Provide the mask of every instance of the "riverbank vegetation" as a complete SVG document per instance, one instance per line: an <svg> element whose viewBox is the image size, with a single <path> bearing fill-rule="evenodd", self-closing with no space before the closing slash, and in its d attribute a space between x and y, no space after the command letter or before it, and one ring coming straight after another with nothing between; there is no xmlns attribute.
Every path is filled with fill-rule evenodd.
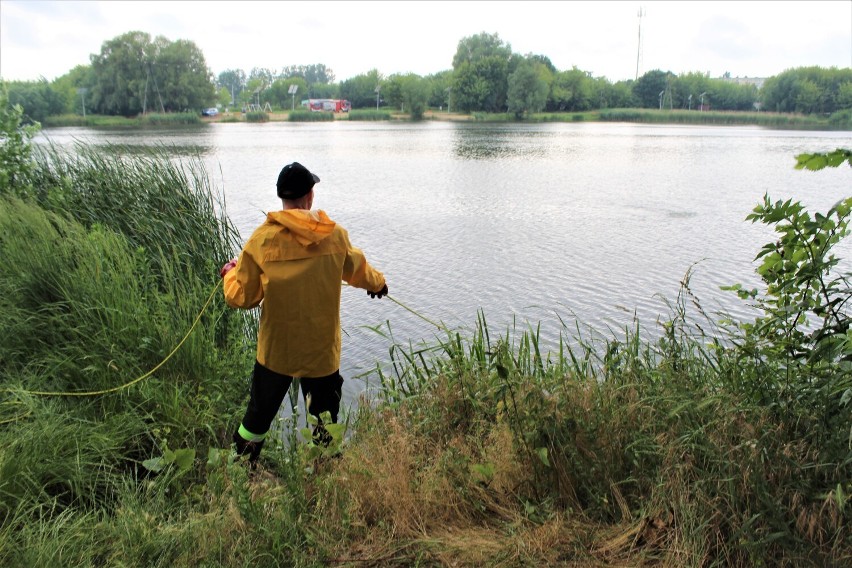
<svg viewBox="0 0 852 568"><path fill-rule="evenodd" d="M229 434L241 416L253 355L254 315L226 309L219 289L218 266L239 248L236 230L222 212L222 198L198 161L175 162L165 149L130 153L119 147L32 148L19 110L1 105L0 254L6 268L0 284L0 473L0 564L13 566L503 566L536 565L571 566L840 566L852 562L852 343L849 330L849 283L831 249L847 234L852 197L821 213L810 213L796 202L766 198L748 218L775 228L777 240L758 252L763 290L730 289L762 310L755 322L718 321L703 311L686 277L656 340L643 339L643 323L606 335L565 322L565 340L557 352L542 353L535 328L494 330L481 317L472 336L445 328L431 344L394 342L389 328L375 331L389 342L388 361L377 363L375 375L383 387L375 398L362 400L327 451L302 440L295 420L281 420L255 474L229 451ZM852 152L801 157L801 168L851 167Z"/></svg>
<svg viewBox="0 0 852 568"><path fill-rule="evenodd" d="M852 128L852 68L824 68L813 66L789 69L770 77L713 77L697 72L679 73L658 69L649 70L634 80L612 81L577 68L558 70L545 54L518 54L496 34L482 33L460 39L449 69L425 76L409 73L384 76L377 68L337 82L332 70L321 64L283 66L280 70L261 68L224 70L216 75L205 65L203 54L192 41L173 41L134 30L104 42L99 54L92 54L92 65L80 65L53 81L12 81L8 85L12 102L23 106L27 119L53 125L69 124L68 115L147 116L152 110L161 114L194 113L215 105L223 113L264 111L274 114L305 107L310 99L347 99L358 112L374 109L417 120L448 110L495 120L540 120L543 115L559 120L596 113L610 116L615 112L631 117L624 109L635 110L643 121L663 122L667 116L680 123L705 123L707 111L719 111L750 124L760 124L768 118L743 118L768 111L777 116L797 116L810 127L819 128L828 117L833 117L830 128ZM649 110L660 111L652 119Z"/></svg>
<svg viewBox="0 0 852 568"><path fill-rule="evenodd" d="M194 113L149 113L132 117L101 115L89 115L85 116L70 114L54 116L48 116L44 118L43 126L50 127L59 127L76 126L98 128L121 127L125 128L132 127L189 125L202 124L200 116Z"/></svg>

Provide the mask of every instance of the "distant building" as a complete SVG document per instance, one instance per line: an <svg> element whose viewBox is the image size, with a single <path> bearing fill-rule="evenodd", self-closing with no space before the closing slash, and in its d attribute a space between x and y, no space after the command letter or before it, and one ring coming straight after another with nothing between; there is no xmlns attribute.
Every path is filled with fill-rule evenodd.
<svg viewBox="0 0 852 568"><path fill-rule="evenodd" d="M761 89L766 79L767 78L747 77L731 77L729 75L725 76L719 78L721 79L730 82L742 85L754 85L757 89Z"/></svg>

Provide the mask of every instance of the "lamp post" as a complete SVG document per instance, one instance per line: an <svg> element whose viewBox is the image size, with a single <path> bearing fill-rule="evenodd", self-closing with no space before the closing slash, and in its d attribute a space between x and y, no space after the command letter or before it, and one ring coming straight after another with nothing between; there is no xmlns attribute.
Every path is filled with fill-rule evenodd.
<svg viewBox="0 0 852 568"><path fill-rule="evenodd" d="M447 109L448 114L451 113L451 95L452 87L449 87L445 90L448 94L448 111Z"/></svg>
<svg viewBox="0 0 852 568"><path fill-rule="evenodd" d="M691 103L693 95L691 93L688 97L688 110L692 111L691 110Z"/></svg>
<svg viewBox="0 0 852 568"><path fill-rule="evenodd" d="M665 91L661 91L659 94L659 109L662 110L662 101L663 95Z"/></svg>
<svg viewBox="0 0 852 568"><path fill-rule="evenodd" d="M707 93L706 92L702 92L699 96L700 98L700 111L704 112L704 97Z"/></svg>
<svg viewBox="0 0 852 568"><path fill-rule="evenodd" d="M378 85L375 89L376 97L376 109L378 112L379 108L380 96L380 91L381 87L382 86Z"/></svg>
<svg viewBox="0 0 852 568"><path fill-rule="evenodd" d="M87 88L78 88L77 91L81 96L82 107L83 117L84 119L86 116L85 101L84 96L87 91Z"/></svg>

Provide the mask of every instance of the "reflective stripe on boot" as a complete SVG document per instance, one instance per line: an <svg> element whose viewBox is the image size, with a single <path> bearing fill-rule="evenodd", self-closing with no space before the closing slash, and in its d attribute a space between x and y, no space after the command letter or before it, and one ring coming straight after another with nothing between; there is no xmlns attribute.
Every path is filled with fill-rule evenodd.
<svg viewBox="0 0 852 568"><path fill-rule="evenodd" d="M248 455L250 464L252 469L256 468L257 461L258 459L265 440L257 441L247 441L236 431L233 436L236 453L241 456Z"/></svg>

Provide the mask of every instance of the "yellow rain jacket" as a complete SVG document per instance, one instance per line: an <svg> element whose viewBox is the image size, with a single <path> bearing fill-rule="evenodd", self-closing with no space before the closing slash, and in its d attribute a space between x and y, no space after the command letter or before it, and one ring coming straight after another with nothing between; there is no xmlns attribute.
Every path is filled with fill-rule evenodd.
<svg viewBox="0 0 852 568"><path fill-rule="evenodd" d="M340 303L342 280L353 286L371 291L380 291L385 284L384 276L370 266L361 250L351 245L347 232L328 217L325 212L292 209L269 213L265 222L256 229L243 248L235 268L224 276L224 293L227 304L235 308L250 309L262 303L256 358L259 363L277 373L298 377L314 378L326 376L339 369L341 348Z"/></svg>

